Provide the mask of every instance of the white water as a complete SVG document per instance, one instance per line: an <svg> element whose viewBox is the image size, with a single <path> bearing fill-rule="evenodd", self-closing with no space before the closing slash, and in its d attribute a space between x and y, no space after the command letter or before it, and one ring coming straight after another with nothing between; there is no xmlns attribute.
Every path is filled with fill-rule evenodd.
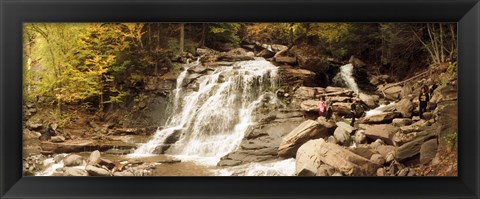
<svg viewBox="0 0 480 199"><path fill-rule="evenodd" d="M395 105L395 102L391 102L390 104L386 105L383 104L374 109L364 112L366 113L366 116L365 117L371 116L383 113L386 109L393 108L391 107Z"/></svg>
<svg viewBox="0 0 480 199"><path fill-rule="evenodd" d="M295 159L291 158L287 159L273 162L261 163L251 163L244 165L236 166L217 170L216 173L220 176L230 176L234 175L245 176L295 176Z"/></svg>
<svg viewBox="0 0 480 199"><path fill-rule="evenodd" d="M168 137L178 130L182 131L180 140L171 147L167 152L184 160L192 160L204 164L215 165L221 157L236 149L240 143L248 126L253 123L253 111L267 101L271 102L276 97L271 92L276 85L277 79L277 67L262 58L258 58L251 61L236 62L233 66L216 68L213 73L202 76L197 79L198 91L194 91L180 87L188 74L188 68L180 74L177 80L177 87L174 93L174 110L163 130L158 130L150 141L142 145L129 156L140 156L151 155L157 146L163 144ZM268 96L271 100L263 100Z"/></svg>
<svg viewBox="0 0 480 199"><path fill-rule="evenodd" d="M63 160L62 160L57 163L56 164L54 158L48 158L43 161L43 165L45 168L45 169L36 173L35 172L35 176L52 176L56 171L56 170L64 167L64 163ZM83 165L73 167L73 168L77 168L84 169L86 164L85 160L82 164ZM66 154L61 154L64 155Z"/></svg>
<svg viewBox="0 0 480 199"><path fill-rule="evenodd" d="M340 72L338 73L342 76L341 77L348 87L349 88L357 94L360 92L360 91L356 82L352 75L353 68L354 68L352 64L347 64L340 67Z"/></svg>

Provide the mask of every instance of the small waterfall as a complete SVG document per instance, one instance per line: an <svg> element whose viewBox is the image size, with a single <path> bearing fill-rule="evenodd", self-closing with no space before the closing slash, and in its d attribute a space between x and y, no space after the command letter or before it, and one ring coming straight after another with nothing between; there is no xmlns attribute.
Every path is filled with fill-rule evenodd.
<svg viewBox="0 0 480 199"><path fill-rule="evenodd" d="M353 77L353 68L354 68L352 64L347 64L342 66L341 65L339 73L333 78L333 82L341 86L347 87L353 91L357 94L359 94L360 90L359 90L358 86Z"/></svg>
<svg viewBox="0 0 480 199"><path fill-rule="evenodd" d="M366 117L379 114L389 110L393 109L395 105L395 102L391 102L390 104L386 105L383 104L374 109L370 110L365 112L366 115L364 116Z"/></svg>
<svg viewBox="0 0 480 199"><path fill-rule="evenodd" d="M251 61L236 62L233 66L216 68L212 73L203 75L194 82L198 84L198 91L193 91L187 88L182 88L183 82L188 73L188 68L179 75L173 103L175 107L164 129L158 130L150 141L137 148L131 156L139 156L152 154L156 147L162 145L169 136L176 132L182 132L179 141L170 147L167 153L185 159L193 159L199 162L211 164L216 164L219 158L236 149L243 138L245 130L253 122L254 111L265 102L264 98L271 98L273 89L277 83L277 67L261 57Z"/></svg>

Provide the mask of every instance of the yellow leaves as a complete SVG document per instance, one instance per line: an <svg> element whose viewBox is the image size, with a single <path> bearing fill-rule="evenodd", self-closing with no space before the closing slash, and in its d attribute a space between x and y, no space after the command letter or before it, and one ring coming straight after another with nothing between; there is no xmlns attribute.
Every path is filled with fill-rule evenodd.
<svg viewBox="0 0 480 199"><path fill-rule="evenodd" d="M328 42L337 42L341 39L342 35L346 33L350 27L350 24L344 23L313 23L312 22L310 32L309 30L308 35L315 35L327 41Z"/></svg>

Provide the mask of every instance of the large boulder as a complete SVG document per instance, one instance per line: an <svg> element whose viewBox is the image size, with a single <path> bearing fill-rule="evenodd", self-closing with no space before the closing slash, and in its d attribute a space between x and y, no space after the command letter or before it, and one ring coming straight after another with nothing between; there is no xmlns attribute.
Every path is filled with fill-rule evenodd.
<svg viewBox="0 0 480 199"><path fill-rule="evenodd" d="M329 70L330 69L330 65L326 57L324 57L318 54L312 54L312 52L315 52L315 49L301 48L295 46L289 50L297 59L298 65L301 68L310 70L319 73L323 73Z"/></svg>
<svg viewBox="0 0 480 199"><path fill-rule="evenodd" d="M319 87L308 87L302 86L295 90L294 97L298 99L305 100L312 99L319 100L315 98L318 94L322 94L325 93L325 88Z"/></svg>
<svg viewBox="0 0 480 199"><path fill-rule="evenodd" d="M110 176L110 172L107 170L103 168L99 168L91 165L88 165L85 169L88 173L89 175L94 176Z"/></svg>
<svg viewBox="0 0 480 199"><path fill-rule="evenodd" d="M319 138L328 137L332 132L335 127L335 124L327 122L323 122L308 120L298 126L283 138L278 149L278 155L286 158L290 157L294 157L299 147L303 144L309 140Z"/></svg>
<svg viewBox="0 0 480 199"><path fill-rule="evenodd" d="M448 84L444 87L435 89L432 96L431 97L430 102L437 103L437 104L442 102L449 101L456 101L457 99L457 90L456 86Z"/></svg>
<svg viewBox="0 0 480 199"><path fill-rule="evenodd" d="M401 113L402 117L408 118L412 116L412 113L414 109L414 104L408 99L405 98L401 100L395 105L396 110Z"/></svg>
<svg viewBox="0 0 480 199"><path fill-rule="evenodd" d="M217 59L219 61L225 61L232 62L239 61L254 60L254 54L246 51L245 49L241 48L234 48L236 49L232 49L227 52L224 52L219 55Z"/></svg>
<svg viewBox="0 0 480 199"><path fill-rule="evenodd" d="M351 135L354 133L355 129L355 128L344 122L338 122L336 123L337 127L334 132L334 136L338 143L342 145L348 146L351 142Z"/></svg>
<svg viewBox="0 0 480 199"><path fill-rule="evenodd" d="M342 145L347 146L351 143L351 137L349 133L349 132L344 129L340 127L337 127L334 132L334 136L338 143Z"/></svg>
<svg viewBox="0 0 480 199"><path fill-rule="evenodd" d="M401 97L401 93L403 89L401 86L392 86L387 88L382 92L385 94L385 98L389 100L396 100L400 98Z"/></svg>
<svg viewBox="0 0 480 199"><path fill-rule="evenodd" d="M382 123L389 123L395 118L399 117L401 115L397 112L383 112L381 113L367 116L360 122L363 123L369 124Z"/></svg>
<svg viewBox="0 0 480 199"><path fill-rule="evenodd" d="M371 157L374 153L371 149L367 147L359 146L360 147L350 148L348 149L353 152L354 152L354 153L363 157L367 159L370 159Z"/></svg>
<svg viewBox="0 0 480 199"><path fill-rule="evenodd" d="M373 163L367 159L352 152L338 145L325 142L323 139L319 139L315 141L318 147L316 152L319 156L320 161L334 168L339 171L343 174L349 176L371 176L375 174L380 165Z"/></svg>
<svg viewBox="0 0 480 199"><path fill-rule="evenodd" d="M300 176L315 176L315 173L316 175L318 169L321 165L319 154L318 155L317 150L320 146L320 141L318 140L309 140L309 141L302 145L298 150L296 154L295 163L295 175Z"/></svg>
<svg viewBox="0 0 480 199"><path fill-rule="evenodd" d="M357 144L363 144L367 142L367 138L364 132L364 130L360 130L356 131L354 139L354 142Z"/></svg>
<svg viewBox="0 0 480 199"><path fill-rule="evenodd" d="M96 150L92 152L89 157L88 160L87 164L90 165L94 165L98 164L101 160L101 156L100 151Z"/></svg>
<svg viewBox="0 0 480 199"><path fill-rule="evenodd" d="M425 136L419 137L415 139L396 148L395 153L395 159L400 162L412 157L413 157L419 154L421 148L424 143L431 139L435 139L435 135L429 135Z"/></svg>
<svg viewBox="0 0 480 199"><path fill-rule="evenodd" d="M373 108L377 107L377 103L376 105L374 98L372 96L362 93L360 93L359 96L360 100L366 104L369 108Z"/></svg>
<svg viewBox="0 0 480 199"><path fill-rule="evenodd" d="M280 66L278 73L280 77L280 83L286 85L292 85L315 86L320 86L320 82L318 80L318 76L315 72L303 69L295 68L294 68L290 66L282 66L281 68Z"/></svg>
<svg viewBox="0 0 480 199"><path fill-rule="evenodd" d="M81 156L74 154L68 156L63 159L64 165L64 166L68 167L79 166L83 164L83 158Z"/></svg>
<svg viewBox="0 0 480 199"><path fill-rule="evenodd" d="M375 140L379 139L383 141L384 143L388 144L393 145L393 141L392 141L394 134L400 130L400 129L390 124L384 124L370 125L360 124L360 128L365 129L364 133L369 140Z"/></svg>
<svg viewBox="0 0 480 199"><path fill-rule="evenodd" d="M442 138L446 137L449 133L458 132L457 126L458 124L458 112L457 103L455 102L444 102L439 104L437 108L433 113L436 119L436 121L435 125L438 129L436 131L440 138ZM439 139L440 143L440 146L446 146L443 142L446 140L444 139Z"/></svg>
<svg viewBox="0 0 480 199"><path fill-rule="evenodd" d="M435 157L437 153L438 143L437 139L430 139L422 144L420 148L420 162L421 164L425 164L429 162Z"/></svg>

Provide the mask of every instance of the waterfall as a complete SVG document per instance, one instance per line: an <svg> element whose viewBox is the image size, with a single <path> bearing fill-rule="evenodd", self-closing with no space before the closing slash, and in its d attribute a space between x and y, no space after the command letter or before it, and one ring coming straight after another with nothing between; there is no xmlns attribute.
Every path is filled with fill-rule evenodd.
<svg viewBox="0 0 480 199"><path fill-rule="evenodd" d="M333 81L337 84L347 87L353 91L354 91L357 95L360 91L356 82L352 75L353 75L353 68L354 68L352 64L347 64L342 66L341 65L339 73L334 77Z"/></svg>
<svg viewBox="0 0 480 199"><path fill-rule="evenodd" d="M158 130L148 142L138 147L130 156L139 156L152 154L157 146L161 146L170 135L180 132L180 139L168 149L167 154L175 155L183 159L193 159L199 162L211 164L216 164L221 157L236 149L240 143L248 126L254 122L253 118L255 110L265 103L272 102L271 98L276 97L271 93L277 82L277 67L262 58L256 58L256 60L236 62L233 66L219 67L212 72L197 78L192 84L198 84L198 91L182 87L188 73L188 63L186 68L178 77L173 99L174 110L167 122L164 129Z"/></svg>

